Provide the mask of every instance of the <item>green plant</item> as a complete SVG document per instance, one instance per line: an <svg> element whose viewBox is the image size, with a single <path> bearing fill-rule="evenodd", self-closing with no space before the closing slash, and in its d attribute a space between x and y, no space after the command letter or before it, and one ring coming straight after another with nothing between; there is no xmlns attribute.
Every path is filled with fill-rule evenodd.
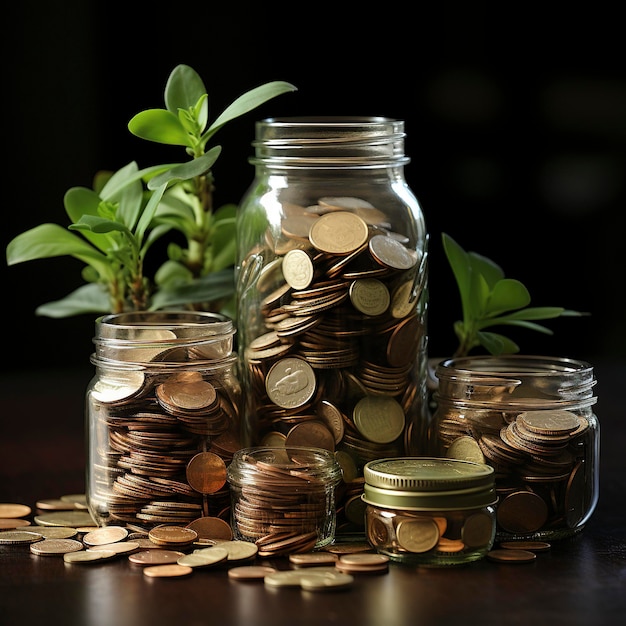
<svg viewBox="0 0 626 626"><path fill-rule="evenodd" d="M459 290L463 318L454 323L454 331L460 343L453 356L466 356L472 349L481 346L493 355L519 353L519 346L509 338L501 334L484 331L494 326L517 326L547 334L554 334L551 330L535 321L555 318L562 316L581 316L583 313L558 307L529 307L531 299L528 289L518 280L506 278L502 269L490 259L474 252L467 252L447 234L443 232L442 237L443 246L447 259L452 270Z"/></svg>
<svg viewBox="0 0 626 626"><path fill-rule="evenodd" d="M18 235L7 244L6 255L8 265L58 256L71 256L84 263L82 277L86 283L60 300L41 305L36 310L37 314L56 318L88 313L116 313L128 310L152 310L181 306L208 310L217 308L227 312L233 301L235 250L235 204L229 204L213 209L214 180L212 169L221 152L221 145L208 147L209 141L226 124L279 95L296 89L292 84L280 81L270 82L244 93L209 124L208 94L202 80L195 70L186 65L177 65L169 76L164 93L165 109L149 109L136 114L129 122L128 129L135 136L153 142L183 147L190 160L140 169L134 160L115 172L100 172L95 176L93 188L73 187L64 195L64 206L71 223L65 228L55 223L44 223ZM167 257L150 278L145 272L147 254L154 244L168 233Z"/></svg>

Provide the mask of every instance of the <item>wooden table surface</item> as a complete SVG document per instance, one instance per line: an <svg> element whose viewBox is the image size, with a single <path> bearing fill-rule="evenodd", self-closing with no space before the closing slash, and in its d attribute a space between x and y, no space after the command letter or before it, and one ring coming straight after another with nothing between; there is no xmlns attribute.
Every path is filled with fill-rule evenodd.
<svg viewBox="0 0 626 626"><path fill-rule="evenodd" d="M241 582L229 579L225 566L198 569L186 578L149 579L125 557L97 565L66 564L61 557L44 557L31 554L28 545L0 545L0 625L49 624L100 626L220 625L349 624L390 626L401 625L493 624L619 626L626 618L626 421L620 395L626 379L626 363L603 363L594 365L598 381L596 410L601 426L600 492L599 504L585 529L575 538L552 543L552 549L528 564L497 564L486 559L463 567L419 568L392 563L385 574L355 574L354 583L347 589L326 592L308 591L297 588L268 589L262 582ZM38 500L83 492L85 459L83 409L84 390L92 374L88 369L79 371L41 371L6 373L0 380L0 502L20 502L34 507ZM287 558L256 560L283 569L290 568Z"/></svg>

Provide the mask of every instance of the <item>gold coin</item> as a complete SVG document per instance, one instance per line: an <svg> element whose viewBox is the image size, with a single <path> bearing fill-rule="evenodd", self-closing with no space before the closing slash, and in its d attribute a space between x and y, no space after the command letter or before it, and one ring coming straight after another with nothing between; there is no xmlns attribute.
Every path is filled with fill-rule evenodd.
<svg viewBox="0 0 626 626"><path fill-rule="evenodd" d="M396 535L400 547L410 552L417 553L427 552L436 546L440 538L438 525L433 519L427 518L421 519L406 519L399 522L396 529Z"/></svg>
<svg viewBox="0 0 626 626"><path fill-rule="evenodd" d="M5 519L26 517L28 514L29 516L32 511L29 506L17 503L0 503L0 518Z"/></svg>
<svg viewBox="0 0 626 626"><path fill-rule="evenodd" d="M151 541L159 545L182 545L190 543L197 539L198 535L196 531L190 528L186 528L178 526L171 526L158 526L150 530L148 535Z"/></svg>
<svg viewBox="0 0 626 626"><path fill-rule="evenodd" d="M354 280L349 289L350 300L356 309L362 313L369 316L376 316L381 315L388 309L390 302L390 295L387 286L378 279L371 278L367 279Z"/></svg>
<svg viewBox="0 0 626 626"><path fill-rule="evenodd" d="M84 535L83 540L84 543L89 546L93 546L113 543L127 538L128 534L128 530L126 528L118 526L111 526L95 529Z"/></svg>
<svg viewBox="0 0 626 626"><path fill-rule="evenodd" d="M248 566L239 566L228 569L228 577L232 579L244 581L257 580L262 580L266 576L274 573L279 570L271 566L255 565L250 565Z"/></svg>
<svg viewBox="0 0 626 626"><path fill-rule="evenodd" d="M365 221L359 216L348 212L340 211L325 214L313 221L309 234L309 238L313 246L318 250L332 254L343 255L352 252L362 246L368 240L368 227Z"/></svg>
<svg viewBox="0 0 626 626"><path fill-rule="evenodd" d="M194 568L206 567L224 562L228 559L228 551L224 548L213 546L212 547L194 551L193 553L181 556L177 561L178 565L188 566Z"/></svg>
<svg viewBox="0 0 626 626"><path fill-rule="evenodd" d="M165 564L161 565L151 566L144 568L143 573L145 576L153 578L170 577L178 577L190 575L193 571L192 567L175 564Z"/></svg>
<svg viewBox="0 0 626 626"><path fill-rule="evenodd" d="M473 462L481 464L485 464L485 457L476 440L470 436L460 436L453 440L446 452L446 457L456 459Z"/></svg>
<svg viewBox="0 0 626 626"><path fill-rule="evenodd" d="M367 396L358 401L353 411L353 421L359 432L369 441L376 443L389 443L395 440L402 434L405 424L405 416L401 405L393 398L389 396Z"/></svg>
<svg viewBox="0 0 626 626"><path fill-rule="evenodd" d="M99 550L97 551L79 551L66 553L62 556L65 563L79 563L86 564L98 562L111 559L118 555L115 551Z"/></svg>
<svg viewBox="0 0 626 626"><path fill-rule="evenodd" d="M128 559L131 563L142 566L150 566L176 563L184 554L183 552L173 550L155 549L151 549L147 550L143 550L129 555Z"/></svg>

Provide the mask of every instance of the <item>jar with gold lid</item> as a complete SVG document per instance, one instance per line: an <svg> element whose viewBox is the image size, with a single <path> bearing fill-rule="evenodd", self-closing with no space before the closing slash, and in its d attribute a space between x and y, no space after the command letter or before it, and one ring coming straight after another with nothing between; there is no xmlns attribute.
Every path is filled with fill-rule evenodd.
<svg viewBox="0 0 626 626"><path fill-rule="evenodd" d="M202 517L218 517L228 524L230 499L226 476L227 466L236 450L240 448L240 416L241 388L237 374L237 355L233 348L234 326L232 320L217 314L186 311L121 313L97 319L92 360L96 370L86 392L86 426L87 448L86 491L89 512L99 526L122 525L150 529L161 524L187 525Z"/></svg>
<svg viewBox="0 0 626 626"><path fill-rule="evenodd" d="M238 211L237 321L242 382L246 389L243 411L243 437L247 445L313 446L337 453L347 481L338 505L341 525L362 527L362 508L346 516L346 505L360 503L364 464L371 459L421 452L425 444L427 424L427 330L427 234L423 211L405 179L404 124L401 120L377 118L299 118L269 119L257 122L254 158L255 177Z"/></svg>
<svg viewBox="0 0 626 626"><path fill-rule="evenodd" d="M365 511L366 537L371 546L381 553L400 563L429 566L444 566L463 565L483 558L493 545L495 534L495 509L496 497L493 468L487 465L454 459L422 457L406 457L369 461L364 468L365 485L362 499L367 504Z"/></svg>
<svg viewBox="0 0 626 626"><path fill-rule="evenodd" d="M599 421L593 410L598 398L593 394L596 381L592 366L586 362L565 358L516 354L499 356L472 356L441 361L436 369L438 388L434 396L436 406L430 430L431 452L437 456L469 460L494 467L498 497L497 512L497 540L556 540L570 537L581 531L594 511L598 498L599 472Z"/></svg>

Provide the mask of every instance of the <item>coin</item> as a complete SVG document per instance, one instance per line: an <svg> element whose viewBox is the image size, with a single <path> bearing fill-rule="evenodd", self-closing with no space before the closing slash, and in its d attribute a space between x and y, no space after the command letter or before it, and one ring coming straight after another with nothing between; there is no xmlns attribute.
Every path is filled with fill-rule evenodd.
<svg viewBox="0 0 626 626"><path fill-rule="evenodd" d="M369 239L369 248L375 260L383 266L399 270L406 270L410 269L416 265L418 258L416 253L409 249L392 237L385 235L375 235Z"/></svg>
<svg viewBox="0 0 626 626"><path fill-rule="evenodd" d="M34 543L43 540L43 536L33 531L15 530L0 531L0 544L13 544Z"/></svg>
<svg viewBox="0 0 626 626"><path fill-rule="evenodd" d="M228 569L228 577L232 579L243 581L258 580L263 580L265 576L272 574L279 570L271 566L255 565L249 565L247 566L238 566Z"/></svg>
<svg viewBox="0 0 626 626"><path fill-rule="evenodd" d="M347 254L357 249L367 241L368 235L368 226L362 218L352 213L341 211L328 213L314 220L309 232L309 238L313 246L318 250L328 253L340 255Z"/></svg>
<svg viewBox="0 0 626 626"><path fill-rule="evenodd" d="M203 516L189 523L186 527L195 531L200 539L216 541L219 540L228 540L232 539L232 530L228 522L215 516Z"/></svg>
<svg viewBox="0 0 626 626"><path fill-rule="evenodd" d="M217 492L226 484L227 472L225 461L219 455L209 452L202 452L195 455L188 463L186 469L186 475L189 485L198 492L204 494L212 494Z"/></svg>
<svg viewBox="0 0 626 626"><path fill-rule="evenodd" d="M181 556L177 561L178 564L195 568L206 567L224 562L228 559L228 550L225 549L218 546L212 546L212 547L194 551L193 553Z"/></svg>
<svg viewBox="0 0 626 626"><path fill-rule="evenodd" d="M72 510L70 511L64 511L45 513L35 516L34 520L36 524L44 526L57 526L72 527L76 528L81 527L88 527L92 528L97 526L90 514L86 511L80 510Z"/></svg>
<svg viewBox="0 0 626 626"><path fill-rule="evenodd" d="M309 286L314 276L314 268L312 260L306 251L299 249L294 249L287 252L284 258L282 266L283 273L287 282L292 288L300 290Z"/></svg>
<svg viewBox="0 0 626 626"><path fill-rule="evenodd" d="M548 516L548 508L546 502L538 495L530 491L521 490L507 495L498 505L496 514L499 525L506 531L517 534L521 534L533 532L541 528L546 521Z"/></svg>
<svg viewBox="0 0 626 626"><path fill-rule="evenodd" d="M31 544L30 551L34 554L42 556L56 556L78 551L84 548L83 544L79 541L72 539L45 539Z"/></svg>
<svg viewBox="0 0 626 626"><path fill-rule="evenodd" d="M402 434L405 424L405 416L401 405L393 398L389 396L366 396L358 401L353 411L353 421L360 433L369 441L377 443L389 443L395 440Z"/></svg>
<svg viewBox="0 0 626 626"><path fill-rule="evenodd" d="M66 553L62 556L65 563L76 563L87 564L109 560L117 556L117 553L111 550L96 550L92 551L79 551Z"/></svg>
<svg viewBox="0 0 626 626"><path fill-rule="evenodd" d="M175 564L167 564L163 565L150 566L143 569L143 574L146 576L152 578L175 577L180 577L190 575L193 571L192 567Z"/></svg>
<svg viewBox="0 0 626 626"><path fill-rule="evenodd" d="M131 563L142 566L150 566L176 563L180 557L184 556L183 552L173 550L155 549L150 549L148 550L142 550L129 555L128 559Z"/></svg>
<svg viewBox="0 0 626 626"><path fill-rule="evenodd" d="M26 517L28 515L32 512L29 506L17 503L0 503L0 518L5 519Z"/></svg>
<svg viewBox="0 0 626 626"><path fill-rule="evenodd" d="M338 556L330 552L309 552L305 553L289 554L289 562L300 567L318 566L321 564L327 564L325 565L333 564L338 560Z"/></svg>
<svg viewBox="0 0 626 626"><path fill-rule="evenodd" d="M226 550L228 554L228 561L239 561L253 558L258 552L258 548L254 543L238 540L230 540L228 541L218 541L215 546Z"/></svg>
<svg viewBox="0 0 626 626"><path fill-rule="evenodd" d="M544 552L550 550L551 546L550 542L538 541L523 540L519 541L504 541L499 544L500 548L505 549L525 550L533 552Z"/></svg>
<svg viewBox="0 0 626 626"><path fill-rule="evenodd" d="M396 528L396 536L400 548L415 553L421 553L429 551L436 546L440 538L438 525L435 521L429 518L422 519L405 519L400 521Z"/></svg>
<svg viewBox="0 0 626 626"><path fill-rule="evenodd" d="M88 546L94 546L113 543L127 538L128 534L128 530L126 528L118 526L109 526L93 530L83 536L83 542Z"/></svg>
<svg viewBox="0 0 626 626"><path fill-rule="evenodd" d="M384 283L377 279L371 278L367 279L362 279L353 281L349 289L350 300L356 309L366 315L373 316L377 316L381 315L388 309L390 302L390 295L388 289Z"/></svg>
<svg viewBox="0 0 626 626"><path fill-rule="evenodd" d="M527 550L517 549L496 549L488 552L486 556L489 560L498 562L519 563L526 563L534 561L536 557L535 553Z"/></svg>
<svg viewBox="0 0 626 626"><path fill-rule="evenodd" d="M485 463L485 457L476 440L470 436L464 435L453 440L446 452L446 457L483 464Z"/></svg>
<svg viewBox="0 0 626 626"><path fill-rule="evenodd" d="M149 531L149 536L150 540L159 545L183 545L191 543L198 538L197 532L192 529L175 526L157 526Z"/></svg>
<svg viewBox="0 0 626 626"><path fill-rule="evenodd" d="M301 406L310 400L316 390L316 380L314 371L308 363L302 359L295 357L287 357L274 364L268 372L265 385L270 399L276 404L284 408L292 408Z"/></svg>

